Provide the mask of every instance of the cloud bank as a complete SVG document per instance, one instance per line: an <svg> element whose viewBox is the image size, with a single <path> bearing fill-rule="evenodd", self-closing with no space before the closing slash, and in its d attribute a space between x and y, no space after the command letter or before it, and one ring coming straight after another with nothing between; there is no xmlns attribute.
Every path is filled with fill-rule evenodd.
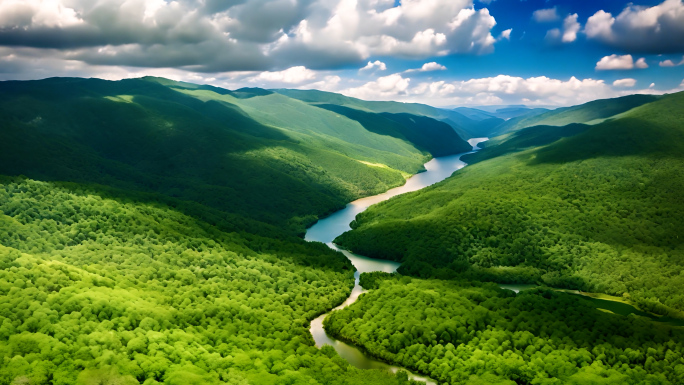
<svg viewBox="0 0 684 385"><path fill-rule="evenodd" d="M602 10L589 17L585 27L585 32L588 38L596 40L606 45L634 53L684 53L684 3L680 0L666 0L662 3L652 7L646 7L629 4L620 14L616 16Z"/></svg>
<svg viewBox="0 0 684 385"><path fill-rule="evenodd" d="M180 68L197 72L213 72L281 69L299 66L315 69L330 69L360 63L372 56L389 56L413 58L424 58L458 53L483 54L491 52L496 41L490 32L497 22L485 7L476 11L471 0L404 0L396 7L393 0L181 0L169 2L161 0L3 0L0 4L0 46L18 48L14 54L39 51L43 57L81 62L93 65L111 65L156 68Z"/></svg>

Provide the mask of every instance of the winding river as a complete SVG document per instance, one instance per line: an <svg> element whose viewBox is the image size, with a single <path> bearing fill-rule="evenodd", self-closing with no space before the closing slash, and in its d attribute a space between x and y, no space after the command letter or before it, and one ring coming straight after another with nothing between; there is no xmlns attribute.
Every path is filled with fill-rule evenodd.
<svg viewBox="0 0 684 385"><path fill-rule="evenodd" d="M460 159L463 154L434 158L424 165L426 171L413 176L402 186L389 190L384 193L360 199L350 203L343 209L319 221L307 230L304 240L323 242L333 249L341 251L352 263L357 270L355 274L355 285L350 295L345 302L333 310L341 309L355 302L365 290L359 285L359 277L361 273L366 272L381 271L390 273L396 271L400 264L396 262L369 258L338 249L332 242L336 237L351 229L349 225L357 215L372 205L401 194L418 190L443 180L450 176L456 171L466 166ZM335 339L327 334L323 328L323 319L330 313L326 313L313 320L311 324L310 330L317 347L330 344L337 352L342 357L355 367L363 369L382 369L394 372L401 370L407 371L411 379L425 382L429 384L437 384L434 380L414 374L404 368L393 366L375 359L356 347ZM487 138L473 138L468 141L473 148L473 152L479 150L478 144L487 140Z"/></svg>

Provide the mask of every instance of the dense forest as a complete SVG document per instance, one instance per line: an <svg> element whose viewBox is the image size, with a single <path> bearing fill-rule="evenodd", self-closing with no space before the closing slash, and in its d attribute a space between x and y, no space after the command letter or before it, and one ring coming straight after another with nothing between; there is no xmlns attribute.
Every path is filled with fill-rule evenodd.
<svg viewBox="0 0 684 385"><path fill-rule="evenodd" d="M605 293L623 297L647 311L681 317L684 309L684 278L680 273L684 257L684 239L681 235L684 206L681 193L684 189L684 117L681 107L684 102L684 92L663 97L594 126L538 127L521 130L472 157L479 162L460 171L444 182L417 192L397 197L373 207L358 216L350 230L335 241L362 255L401 261L400 273L427 278L462 278L508 283L539 283L554 287Z"/></svg>
<svg viewBox="0 0 684 385"><path fill-rule="evenodd" d="M0 384L80 384L84 385L159 384L407 384L407 374L357 370L328 347L317 349L307 327L312 319L344 301L354 284L353 267L345 257L322 244L305 242L297 235L318 218L354 199L400 185L435 153L444 153L447 145L457 153L471 148L448 124L426 117L390 113L374 116L375 133L359 122L332 111L268 91L257 89L227 90L152 77L112 82L95 79L51 79L27 82L3 82L0 88L0 346ZM421 134L420 125L430 121L430 129Z"/></svg>
<svg viewBox="0 0 684 385"><path fill-rule="evenodd" d="M455 280L426 280L375 272L362 274L361 283L372 291L362 295L357 303L344 309L335 311L324 321L327 330L366 349L374 355L424 373L437 380L452 384L575 384L684 384L684 333L683 329L656 325L650 321L635 317L624 317L599 311L580 297L548 290L538 289L516 293L498 288L495 284Z"/></svg>
<svg viewBox="0 0 684 385"><path fill-rule="evenodd" d="M353 268L346 258L321 244L308 244L296 238L275 239L219 230L232 224L213 226L161 203L145 202L145 196L128 196L72 184L54 183L7 177L0 179L0 264L0 354L3 358L0 374L0 384L172 384L407 384L406 374L396 376L378 371L362 371L349 366L331 347L316 349L308 329L309 320L347 298L353 282Z"/></svg>
<svg viewBox="0 0 684 385"><path fill-rule="evenodd" d="M127 190L151 192L202 204L226 213L231 213L300 233L320 216L332 212L353 199L381 192L404 183L406 177L420 170L433 153L461 153L471 148L447 123L420 116L413 120L400 116L374 114L374 132L357 121L334 112L265 90L247 89L232 91L157 78L130 79L114 82L95 79L55 78L28 82L3 82L0 93L0 175L23 175L39 180L95 183ZM422 129L425 121L431 121L430 129Z"/></svg>

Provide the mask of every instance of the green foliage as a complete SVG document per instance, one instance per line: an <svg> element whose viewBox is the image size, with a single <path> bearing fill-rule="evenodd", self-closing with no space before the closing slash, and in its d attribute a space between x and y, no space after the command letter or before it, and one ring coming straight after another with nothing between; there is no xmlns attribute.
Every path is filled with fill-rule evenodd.
<svg viewBox="0 0 684 385"><path fill-rule="evenodd" d="M231 91L156 78L131 79L114 82L95 79L56 78L29 82L3 82L0 94L0 175L25 175L34 179L104 185L121 189L148 192L198 203L221 211L282 227L288 231L300 233L320 216L328 214L354 199L381 192L404 183L406 175L422 170L422 165L430 156L429 150L420 149L426 136L417 125L406 127L406 135L401 138L380 135L366 129L357 121L285 96L258 89ZM465 144L452 130L441 130L438 135L447 143Z"/></svg>
<svg viewBox="0 0 684 385"><path fill-rule="evenodd" d="M554 126L563 126L575 123L595 124L624 113L632 109L658 100L660 96L648 95L631 95L618 98L598 100L592 101L581 105L556 109L545 113L532 115L524 115L509 120L505 123L497 127L495 133L498 135L528 127L541 125Z"/></svg>
<svg viewBox="0 0 684 385"><path fill-rule="evenodd" d="M467 139L475 137L487 137L504 121L498 118L484 119L472 115L467 116L459 111L446 109L442 109L422 104L387 101L366 101L333 93L315 90L276 89L277 93L315 105L333 105L366 112L397 114L407 114L435 119L450 125L462 138Z"/></svg>
<svg viewBox="0 0 684 385"><path fill-rule="evenodd" d="M99 189L70 184L59 184L16 178L0 179L0 358L0 384L106 384L110 385L145 384L355 384L367 376L372 384L402 384L402 379L386 373L361 371L351 367L333 351L315 348L307 327L311 319L345 300L353 285L353 267L344 256L322 245L310 245L300 239L273 232L274 239L248 233L220 230L231 225L219 222L214 226L159 202L146 202L139 196L118 192L119 197L100 193Z"/></svg>
<svg viewBox="0 0 684 385"><path fill-rule="evenodd" d="M545 145L555 142L562 138L574 136L587 130L592 127L587 125L579 124L570 124L570 125L558 127L554 126L536 126L525 128L507 135L499 137L485 143L486 147L478 152L464 155L461 159L466 163L471 164L475 163L507 154Z"/></svg>
<svg viewBox="0 0 684 385"><path fill-rule="evenodd" d="M684 118L681 107L684 94L680 93L634 109L619 119L594 126L573 126L562 128L532 128L521 131L483 153L514 152L469 166L444 182L420 191L394 198L371 208L357 217L354 230L339 237L336 242L349 249L364 255L404 262L398 272L423 277L451 278L460 277L506 283L538 283L556 287L627 296L644 310L681 317L684 309L684 276L680 275L684 252L684 239L681 234L684 203L680 195L684 188ZM576 134L541 147L515 153L518 149L564 137L568 130Z"/></svg>
<svg viewBox="0 0 684 385"><path fill-rule="evenodd" d="M326 330L336 336L362 346L377 357L421 372L444 383L457 384L679 384L684 382L684 335L683 330L656 326L643 319L619 316L598 311L587 301L580 297L546 290L528 290L515 295L512 291L499 289L496 285L464 281L425 280L386 276L379 284L379 288L361 296L355 304L332 313L324 322Z"/></svg>
<svg viewBox="0 0 684 385"><path fill-rule="evenodd" d="M454 138L447 135L454 130L447 124L430 118L403 113L392 114L388 113L371 113L347 107L327 104L317 106L338 113L359 122L369 131L406 140L414 144L419 148L436 156L442 156L457 153L469 152L473 147L458 137Z"/></svg>

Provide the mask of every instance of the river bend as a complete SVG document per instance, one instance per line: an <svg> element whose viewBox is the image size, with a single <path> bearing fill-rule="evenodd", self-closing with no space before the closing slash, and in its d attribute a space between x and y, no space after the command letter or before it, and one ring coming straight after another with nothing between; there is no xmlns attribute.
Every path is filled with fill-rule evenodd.
<svg viewBox="0 0 684 385"><path fill-rule="evenodd" d="M432 159L424 165L426 171L415 175L408 179L404 185L380 194L360 199L349 203L346 207L319 221L308 229L305 236L305 240L325 243L332 249L341 251L352 263L356 267L355 280L355 285L349 297L339 306L332 310L341 309L355 302L365 290L359 285L359 277L361 273L366 272L381 271L390 273L396 271L401 264L397 262L369 258L338 249L333 243L334 238L351 229L349 225L357 215L372 205L401 194L418 190L444 180L458 170L467 165L459 159L466 153ZM425 382L430 385L436 383L432 380L412 373L407 369L378 361L355 346L340 341L327 334L323 328L323 319L330 313L326 313L318 317L311 322L310 330L317 347L325 345L331 345L337 353L355 367L363 369L382 369L394 372L401 370L408 372L411 379ZM473 138L468 141L473 148L471 153L481 149L477 146L488 138Z"/></svg>

